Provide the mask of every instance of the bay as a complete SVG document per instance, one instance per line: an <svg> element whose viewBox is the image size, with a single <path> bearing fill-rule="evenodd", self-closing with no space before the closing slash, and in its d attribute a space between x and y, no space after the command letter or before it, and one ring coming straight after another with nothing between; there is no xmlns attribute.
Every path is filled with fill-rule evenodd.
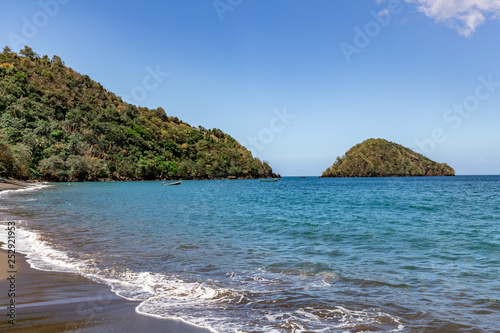
<svg viewBox="0 0 500 333"><path fill-rule="evenodd" d="M500 332L500 197L500 176L459 176L454 177L398 178L358 178L332 179L287 177L273 183L263 183L258 180L185 181L179 186L162 186L157 182L66 183L51 184L36 191L0 193L1 206L0 217L3 221L16 219L22 241L19 250L27 255L32 266L39 269L75 272L109 285L116 294L129 299L142 300L137 312L169 318L176 318L221 332Z"/></svg>

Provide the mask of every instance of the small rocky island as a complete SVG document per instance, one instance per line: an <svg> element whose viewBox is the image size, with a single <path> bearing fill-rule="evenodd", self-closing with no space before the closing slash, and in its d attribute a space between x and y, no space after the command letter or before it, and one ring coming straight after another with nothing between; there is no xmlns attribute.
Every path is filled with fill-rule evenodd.
<svg viewBox="0 0 500 333"><path fill-rule="evenodd" d="M456 171L445 163L439 163L434 161L399 144L388 141L384 139L369 139L354 146L341 157L337 157L336 161L333 165L323 172L322 177L401 177L424 176L454 176Z"/></svg>

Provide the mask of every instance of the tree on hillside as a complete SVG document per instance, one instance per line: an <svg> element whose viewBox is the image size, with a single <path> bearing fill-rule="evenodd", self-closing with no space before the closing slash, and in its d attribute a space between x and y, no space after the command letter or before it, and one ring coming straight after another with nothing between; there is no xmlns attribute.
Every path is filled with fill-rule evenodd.
<svg viewBox="0 0 500 333"><path fill-rule="evenodd" d="M32 60L39 58L39 55L35 52L34 52L32 48L28 46L26 46L22 49L21 49L19 53L23 56Z"/></svg>
<svg viewBox="0 0 500 333"><path fill-rule="evenodd" d="M54 54L51 60L51 63L55 65L64 66L65 64L59 56L55 55Z"/></svg>

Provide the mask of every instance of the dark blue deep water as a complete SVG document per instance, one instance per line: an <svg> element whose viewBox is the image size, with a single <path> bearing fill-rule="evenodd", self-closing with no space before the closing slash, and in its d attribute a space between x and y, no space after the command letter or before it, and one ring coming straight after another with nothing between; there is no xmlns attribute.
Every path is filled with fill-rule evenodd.
<svg viewBox="0 0 500 333"><path fill-rule="evenodd" d="M456 176L458 177L347 179L285 178L273 184L254 180L185 181L179 186L161 186L159 182L74 183L55 184L35 191L1 192L1 220L16 220L20 229L18 250L27 254L31 265L40 269L76 272L111 286L113 291L122 297L142 301L136 310L141 313L179 319L220 332L500 332L500 176Z"/></svg>

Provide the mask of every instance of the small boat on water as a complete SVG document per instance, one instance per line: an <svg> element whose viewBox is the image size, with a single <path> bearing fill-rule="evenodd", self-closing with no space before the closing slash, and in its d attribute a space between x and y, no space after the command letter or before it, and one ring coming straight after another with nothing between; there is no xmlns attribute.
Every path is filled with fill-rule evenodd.
<svg viewBox="0 0 500 333"><path fill-rule="evenodd" d="M279 178L275 178L271 179L261 179L260 182L276 182L280 180Z"/></svg>
<svg viewBox="0 0 500 333"><path fill-rule="evenodd" d="M179 182L167 183L163 182L162 185L168 185L166 186L175 185L179 185L183 182L181 181L177 181Z"/></svg>

